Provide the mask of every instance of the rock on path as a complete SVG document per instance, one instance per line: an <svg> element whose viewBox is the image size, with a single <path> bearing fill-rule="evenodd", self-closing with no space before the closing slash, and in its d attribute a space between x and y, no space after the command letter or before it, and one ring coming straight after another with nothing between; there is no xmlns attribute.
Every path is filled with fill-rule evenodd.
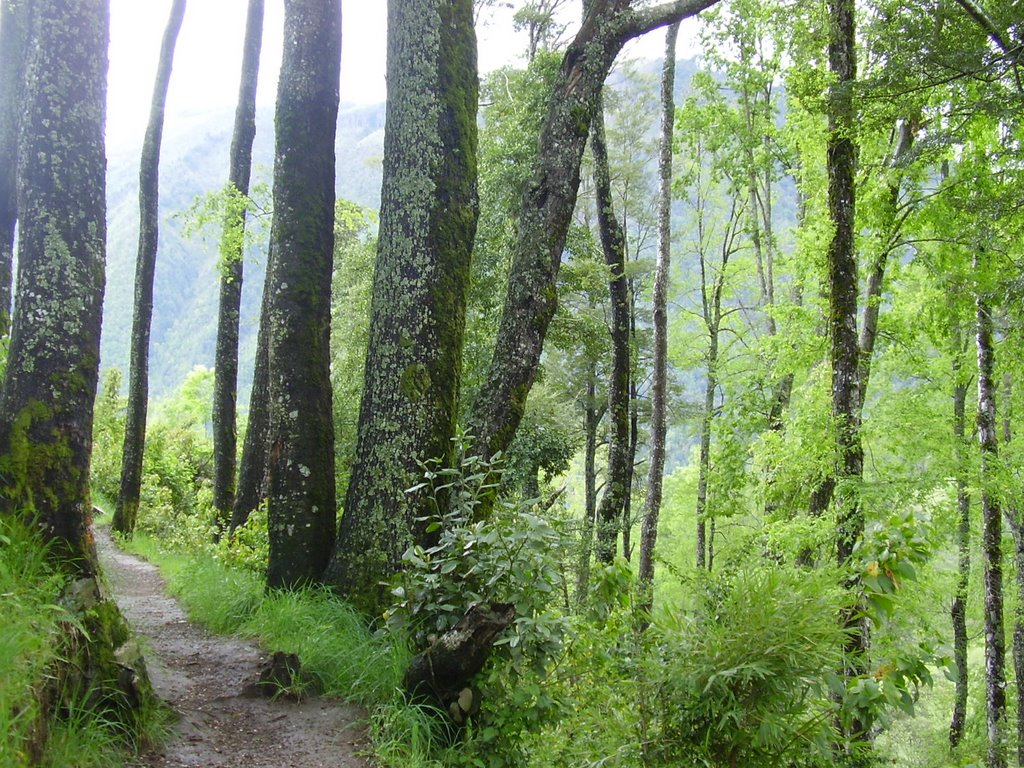
<svg viewBox="0 0 1024 768"><path fill-rule="evenodd" d="M243 688L257 680L262 651L252 642L237 638L214 635L188 621L180 605L166 593L166 587L155 566L115 547L106 528L95 530L101 563L117 602L142 643L150 675L157 694L169 703L179 717L170 740L138 758L137 768L369 768L370 764L356 754L366 750L365 715L357 708L332 700L312 698L297 702L281 699L274 701L243 694Z"/></svg>

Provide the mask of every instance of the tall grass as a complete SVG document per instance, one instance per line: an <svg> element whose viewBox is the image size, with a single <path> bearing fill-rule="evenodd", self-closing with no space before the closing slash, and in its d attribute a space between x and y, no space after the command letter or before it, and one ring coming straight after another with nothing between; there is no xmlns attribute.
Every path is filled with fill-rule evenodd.
<svg viewBox="0 0 1024 768"><path fill-rule="evenodd" d="M61 636L75 619L59 602L66 579L49 565L46 547L32 532L9 518L0 518L0 637L0 767L38 764L54 768L111 768L122 765L126 749L135 746L146 734L139 734L113 718L84 705L90 692L64 693L54 683L62 660L58 655ZM141 720L145 728L156 724L155 713L145 713Z"/></svg>

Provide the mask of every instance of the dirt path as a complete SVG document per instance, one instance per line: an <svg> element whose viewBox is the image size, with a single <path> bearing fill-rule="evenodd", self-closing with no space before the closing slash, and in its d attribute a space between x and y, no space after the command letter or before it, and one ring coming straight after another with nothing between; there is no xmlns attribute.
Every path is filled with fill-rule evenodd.
<svg viewBox="0 0 1024 768"><path fill-rule="evenodd" d="M170 741L137 760L138 768L369 768L370 764L355 754L367 749L362 711L339 702L313 698L298 703L284 700L272 701L241 693L244 686L257 680L262 651L247 640L213 635L188 621L180 605L168 595L156 567L115 547L106 528L95 531L102 565L118 603L137 634L141 636L152 681L158 694L171 705L179 717Z"/></svg>

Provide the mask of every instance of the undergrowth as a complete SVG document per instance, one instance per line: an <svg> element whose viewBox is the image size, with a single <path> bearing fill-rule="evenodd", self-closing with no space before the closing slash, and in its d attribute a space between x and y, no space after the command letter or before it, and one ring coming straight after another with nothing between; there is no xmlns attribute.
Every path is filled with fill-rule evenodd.
<svg viewBox="0 0 1024 768"><path fill-rule="evenodd" d="M0 637L0 766L40 765L44 768L109 768L122 765L124 755L144 741L154 738L165 723L158 712L144 712L138 720L143 732L137 732L112 715L85 704L92 698L89 690L66 694L54 689L55 670L62 660L58 654L61 636L77 619L59 603L66 579L49 565L46 546L30 531L10 519L0 518Z"/></svg>

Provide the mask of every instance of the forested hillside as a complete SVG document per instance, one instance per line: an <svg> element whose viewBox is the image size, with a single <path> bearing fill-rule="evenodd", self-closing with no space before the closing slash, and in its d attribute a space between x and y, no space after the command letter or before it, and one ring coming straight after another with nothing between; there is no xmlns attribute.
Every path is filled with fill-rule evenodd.
<svg viewBox="0 0 1024 768"><path fill-rule="evenodd" d="M212 226L189 237L183 236L184 214L192 207L196 197L219 191L224 186L233 112L228 106L223 111L168 115L164 137L160 202L161 227L152 330L151 393L157 399L174 391L197 364L213 368L216 336L218 227ZM134 262L138 239L138 147L114 146L109 148L108 183L108 288L105 299L101 367L128 371L128 345L132 311ZM384 109L381 105L342 107L338 124L338 196L373 209L379 205ZM251 381L268 234L265 230L262 240L247 254L248 273L243 285L241 339L240 394L247 400ZM253 154L255 182L269 185L273 163L273 109L260 109L257 115L257 131Z"/></svg>

